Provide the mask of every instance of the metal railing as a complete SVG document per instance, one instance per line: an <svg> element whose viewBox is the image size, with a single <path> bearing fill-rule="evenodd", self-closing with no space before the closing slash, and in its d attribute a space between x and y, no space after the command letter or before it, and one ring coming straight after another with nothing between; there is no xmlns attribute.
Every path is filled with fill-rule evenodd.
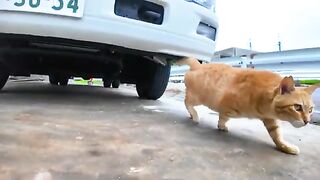
<svg viewBox="0 0 320 180"><path fill-rule="evenodd" d="M217 58L213 58L212 61L214 63L221 63L228 64L234 67L245 68L252 68L260 70L269 70L280 74L284 76L291 75L297 80L308 79L320 79L320 48L311 48L307 49L304 49L276 52L252 54L247 57L237 57ZM185 65L180 67L173 67L171 73L172 76L176 76L184 74L188 69Z"/></svg>

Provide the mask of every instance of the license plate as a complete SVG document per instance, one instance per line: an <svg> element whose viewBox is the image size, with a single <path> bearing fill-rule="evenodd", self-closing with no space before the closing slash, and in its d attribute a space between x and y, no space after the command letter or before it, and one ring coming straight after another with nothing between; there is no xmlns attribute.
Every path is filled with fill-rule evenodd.
<svg viewBox="0 0 320 180"><path fill-rule="evenodd" d="M40 13L69 16L76 17L82 17L83 15L84 10L85 0L0 0L0 10L15 11L33 12Z"/></svg>

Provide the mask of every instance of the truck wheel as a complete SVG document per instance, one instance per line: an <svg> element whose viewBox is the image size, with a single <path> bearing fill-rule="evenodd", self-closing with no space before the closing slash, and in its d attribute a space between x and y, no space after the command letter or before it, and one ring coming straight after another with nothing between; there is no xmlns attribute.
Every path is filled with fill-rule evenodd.
<svg viewBox="0 0 320 180"><path fill-rule="evenodd" d="M107 78L103 78L103 86L106 88L110 88L112 83L112 80L111 80Z"/></svg>
<svg viewBox="0 0 320 180"><path fill-rule="evenodd" d="M144 77L147 77L145 78L137 81L136 88L138 94L140 98L146 99L155 100L161 97L165 91L165 90L167 86L170 74L170 70L171 68L170 64L168 64L164 66L160 64L151 63L148 68L145 68L148 70Z"/></svg>
<svg viewBox="0 0 320 180"><path fill-rule="evenodd" d="M0 90L3 88L7 81L9 77L9 74L6 69L1 65L3 64L0 64Z"/></svg>
<svg viewBox="0 0 320 180"><path fill-rule="evenodd" d="M67 86L68 85L69 77L61 77L59 81L60 86Z"/></svg>
<svg viewBox="0 0 320 180"><path fill-rule="evenodd" d="M49 83L52 85L58 85L59 81L59 79L57 75L49 75Z"/></svg>
<svg viewBox="0 0 320 180"><path fill-rule="evenodd" d="M112 83L112 88L119 88L120 84L120 80L114 80Z"/></svg>

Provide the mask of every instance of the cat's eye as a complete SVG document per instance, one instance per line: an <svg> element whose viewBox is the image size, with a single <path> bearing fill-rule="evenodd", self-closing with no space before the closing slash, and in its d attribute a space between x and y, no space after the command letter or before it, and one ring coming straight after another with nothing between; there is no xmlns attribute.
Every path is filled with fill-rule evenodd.
<svg viewBox="0 0 320 180"><path fill-rule="evenodd" d="M294 107L296 111L302 112L303 110L302 105L296 104L294 104Z"/></svg>
<svg viewBox="0 0 320 180"><path fill-rule="evenodd" d="M312 106L309 110L310 115L313 111L313 107Z"/></svg>

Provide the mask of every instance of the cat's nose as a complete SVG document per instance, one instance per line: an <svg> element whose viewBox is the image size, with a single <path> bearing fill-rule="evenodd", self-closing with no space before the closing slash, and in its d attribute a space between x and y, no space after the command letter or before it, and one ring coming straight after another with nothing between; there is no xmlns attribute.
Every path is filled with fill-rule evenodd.
<svg viewBox="0 0 320 180"><path fill-rule="evenodd" d="M309 121L305 120L303 120L305 125L306 125L310 122Z"/></svg>

